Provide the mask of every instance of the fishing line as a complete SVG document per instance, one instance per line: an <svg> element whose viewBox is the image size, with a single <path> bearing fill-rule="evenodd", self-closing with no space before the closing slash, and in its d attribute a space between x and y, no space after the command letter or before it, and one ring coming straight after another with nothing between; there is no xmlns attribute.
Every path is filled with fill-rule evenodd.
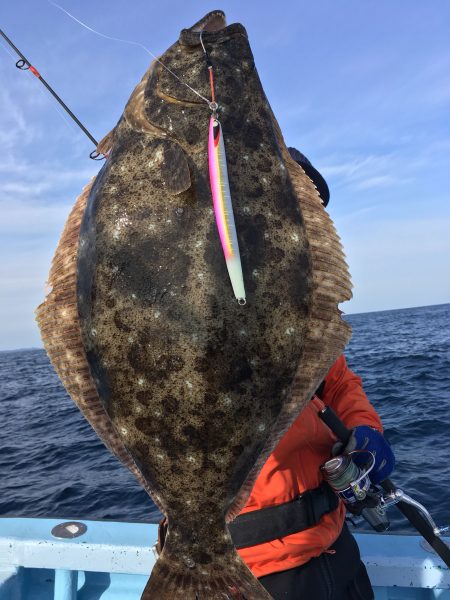
<svg viewBox="0 0 450 600"><path fill-rule="evenodd" d="M103 38L113 41L124 43L142 48L145 51L152 57L168 72L180 82L210 106L210 101L187 83L168 67L153 53L145 46L139 42L128 40L107 35L95 30L80 20L56 3L51 0L48 0L48 2L66 14L70 18L89 31Z"/></svg>
<svg viewBox="0 0 450 600"><path fill-rule="evenodd" d="M97 147L98 142L58 95L37 70L4 32L0 28L0 35L16 53L21 58L16 62L16 66L19 70L28 71L34 75L47 89L56 100L70 116L89 138ZM94 151L90 155L91 158L96 159L100 156L98 152Z"/></svg>
<svg viewBox="0 0 450 600"><path fill-rule="evenodd" d="M73 132L77 131L72 122L72 121L67 118L63 111L59 110L58 105L52 104L54 103L49 103L52 108L64 122L67 127ZM2 40L0 40L0 46L15 62L16 57L8 47L9 46L5 46ZM39 91L45 99L48 104L48 98L48 97L40 87L37 87ZM30 76L33 74L30 72Z"/></svg>

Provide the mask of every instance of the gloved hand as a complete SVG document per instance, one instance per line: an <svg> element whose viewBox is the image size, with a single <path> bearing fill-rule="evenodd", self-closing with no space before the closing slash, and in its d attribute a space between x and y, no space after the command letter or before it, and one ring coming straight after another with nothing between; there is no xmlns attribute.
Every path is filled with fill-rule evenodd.
<svg viewBox="0 0 450 600"><path fill-rule="evenodd" d="M346 446L341 442L337 442L332 449L333 456L344 453L347 454L354 451L365 450L372 452L375 457L375 464L369 474L369 477L373 484L378 484L389 476L393 470L395 465L395 458L390 446L381 433L369 426L362 425L354 428L350 439ZM356 465L362 468L371 464L372 458L368 452L356 452L351 456Z"/></svg>

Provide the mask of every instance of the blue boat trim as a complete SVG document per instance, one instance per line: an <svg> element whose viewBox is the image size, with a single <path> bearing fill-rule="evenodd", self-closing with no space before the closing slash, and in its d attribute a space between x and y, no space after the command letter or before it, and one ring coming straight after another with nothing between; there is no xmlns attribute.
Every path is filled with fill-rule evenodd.
<svg viewBox="0 0 450 600"><path fill-rule="evenodd" d="M105 521L86 521L78 519L51 519L1 518L0 523L0 600L139 600L156 558L152 548L157 538L157 525L152 524ZM425 550L422 545L422 537L410 535L375 534L355 534L372 583L375 587L377 600L428 599L450 600L450 571L438 556ZM86 532L75 538L55 538L51 532L53 528L67 521L80 521L87 526Z"/></svg>

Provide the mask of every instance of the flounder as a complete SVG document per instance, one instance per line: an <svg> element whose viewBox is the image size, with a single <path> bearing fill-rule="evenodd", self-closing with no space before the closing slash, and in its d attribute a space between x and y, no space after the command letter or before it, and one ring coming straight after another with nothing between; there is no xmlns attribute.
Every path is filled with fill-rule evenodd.
<svg viewBox="0 0 450 600"><path fill-rule="evenodd" d="M216 10L190 28L149 69L131 96L115 129L104 139L101 149L111 146L109 157L96 178L79 197L65 227L48 277L52 290L36 312L46 350L65 387L105 444L136 476L169 520L168 538L141 598L148 599L218 600L231 599L263 600L270 597L236 553L226 524L240 512L268 455L295 419L351 337L337 304L351 297L351 285L339 239L311 180L290 156L259 79L244 26L237 24L226 26L224 14ZM219 114L225 138L229 178L247 302L241 306L233 295L212 207L208 168L208 140L209 106L198 95L209 98L208 72L201 41L213 65Z"/></svg>

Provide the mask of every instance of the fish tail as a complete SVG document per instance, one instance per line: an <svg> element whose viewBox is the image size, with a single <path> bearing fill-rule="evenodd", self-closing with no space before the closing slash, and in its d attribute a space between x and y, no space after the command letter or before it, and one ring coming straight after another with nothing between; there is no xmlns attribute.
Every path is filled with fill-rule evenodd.
<svg viewBox="0 0 450 600"><path fill-rule="evenodd" d="M273 600L271 596L254 576L236 552L231 550L226 556L222 556L215 562L205 564L189 566L185 565L178 560L170 560L163 552L152 571L151 575L140 600Z"/></svg>

